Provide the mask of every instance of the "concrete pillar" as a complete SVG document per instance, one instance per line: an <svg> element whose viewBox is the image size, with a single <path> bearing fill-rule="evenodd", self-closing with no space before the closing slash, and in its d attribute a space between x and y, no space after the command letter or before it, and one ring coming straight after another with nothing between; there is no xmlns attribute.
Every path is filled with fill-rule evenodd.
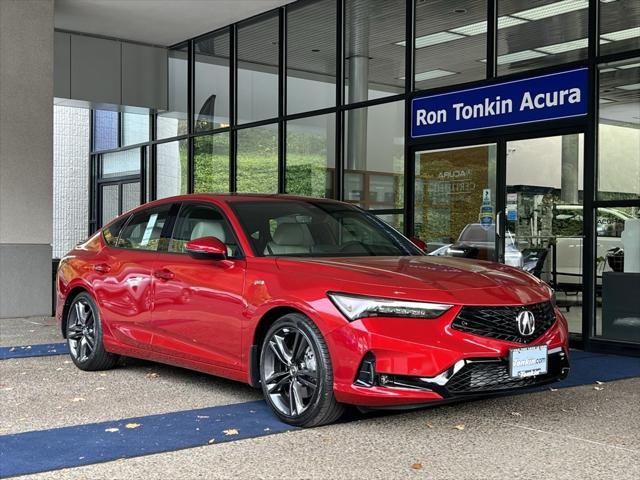
<svg viewBox="0 0 640 480"><path fill-rule="evenodd" d="M51 315L52 220L53 119L54 0L0 0L0 318L22 316Z"/></svg>
<svg viewBox="0 0 640 480"><path fill-rule="evenodd" d="M354 0L348 3L349 41L347 62L349 66L348 101L354 103L368 100L369 47L369 13L365 4ZM347 141L346 168L350 170L366 170L367 124L367 108L363 108L348 111L347 123L348 127L347 134Z"/></svg>
<svg viewBox="0 0 640 480"><path fill-rule="evenodd" d="M579 204L578 196L579 164L579 135L575 134L573 135L566 135L562 136L561 160L561 202L571 204Z"/></svg>

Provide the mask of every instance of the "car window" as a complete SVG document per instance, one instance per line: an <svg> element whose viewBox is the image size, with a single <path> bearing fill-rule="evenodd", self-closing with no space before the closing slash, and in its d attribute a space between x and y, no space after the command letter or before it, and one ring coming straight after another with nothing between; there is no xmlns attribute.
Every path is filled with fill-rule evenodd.
<svg viewBox="0 0 640 480"><path fill-rule="evenodd" d="M120 248L155 251L164 249L163 240L161 237L162 231L169 216L169 212L171 204L164 205L143 210L133 215L131 219L122 230L117 245Z"/></svg>
<svg viewBox="0 0 640 480"><path fill-rule="evenodd" d="M393 229L370 214L350 205L323 201L301 201L292 199L255 202L251 201L240 201L230 203L249 239L257 256L365 256L386 255L390 256L423 254L419 250Z"/></svg>
<svg viewBox="0 0 640 480"><path fill-rule="evenodd" d="M124 225L129 218L129 216L124 216L123 218L119 219L112 223L108 226L103 229L103 236L106 243L109 246L115 247L121 230Z"/></svg>
<svg viewBox="0 0 640 480"><path fill-rule="evenodd" d="M169 246L169 252L180 253L184 252L186 243L191 240L198 238L210 236L216 237L224 243L227 247L227 253L229 257L236 258L241 255L237 240L228 222L221 212L213 206L200 204L184 204L179 214Z"/></svg>
<svg viewBox="0 0 640 480"><path fill-rule="evenodd" d="M619 216L607 211L603 209L599 209L596 221L597 235L605 237L621 237L623 229L624 231L625 220Z"/></svg>
<svg viewBox="0 0 640 480"><path fill-rule="evenodd" d="M552 223L552 230L554 235L560 237L573 237L582 235L582 227L583 221L581 209L555 209L554 211Z"/></svg>

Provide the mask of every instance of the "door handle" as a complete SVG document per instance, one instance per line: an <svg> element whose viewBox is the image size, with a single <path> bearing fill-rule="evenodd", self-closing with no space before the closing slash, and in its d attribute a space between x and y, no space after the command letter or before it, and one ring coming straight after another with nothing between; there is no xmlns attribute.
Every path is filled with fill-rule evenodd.
<svg viewBox="0 0 640 480"><path fill-rule="evenodd" d="M496 232L496 236L500 237L501 235L501 221L502 213L503 212L499 211L496 214L496 222L495 226Z"/></svg>
<svg viewBox="0 0 640 480"><path fill-rule="evenodd" d="M162 280L170 280L174 278L175 274L171 271L165 268L162 269L154 271L153 275L157 278L161 279Z"/></svg>
<svg viewBox="0 0 640 480"><path fill-rule="evenodd" d="M111 268L108 264L102 263L93 266L93 270L100 273L108 273L111 269Z"/></svg>

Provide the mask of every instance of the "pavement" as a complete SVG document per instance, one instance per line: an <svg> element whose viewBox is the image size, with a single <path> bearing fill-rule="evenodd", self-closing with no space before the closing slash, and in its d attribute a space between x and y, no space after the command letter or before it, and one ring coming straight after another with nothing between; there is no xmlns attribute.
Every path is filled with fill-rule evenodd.
<svg viewBox="0 0 640 480"><path fill-rule="evenodd" d="M245 385L178 368L128 359L112 371L87 373L77 369L59 347L61 341L52 318L0 319L0 349L6 356L0 362L0 478L22 473L28 479L165 479L290 478L347 479L356 478L493 479L518 478L539 479L640 479L640 359L573 352L573 370L566 382L532 392L427 408L410 412L361 414L353 411L339 424L307 430L295 429L281 423L270 414L259 392ZM28 345L41 356L18 357Z"/></svg>

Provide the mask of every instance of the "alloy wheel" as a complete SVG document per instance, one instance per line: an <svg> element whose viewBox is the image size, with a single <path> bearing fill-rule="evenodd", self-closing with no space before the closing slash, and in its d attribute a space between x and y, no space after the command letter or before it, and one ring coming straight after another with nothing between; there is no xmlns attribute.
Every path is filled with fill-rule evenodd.
<svg viewBox="0 0 640 480"><path fill-rule="evenodd" d="M318 388L319 382L315 352L308 335L296 327L286 326L275 331L266 341L268 345L264 355L261 368L267 394L272 404L281 414L291 417L298 417L306 411L313 401Z"/></svg>
<svg viewBox="0 0 640 480"><path fill-rule="evenodd" d="M96 343L95 318L93 310L87 301L80 299L74 303L73 311L69 317L67 328L67 338L71 355L79 362L86 362L95 349Z"/></svg>

